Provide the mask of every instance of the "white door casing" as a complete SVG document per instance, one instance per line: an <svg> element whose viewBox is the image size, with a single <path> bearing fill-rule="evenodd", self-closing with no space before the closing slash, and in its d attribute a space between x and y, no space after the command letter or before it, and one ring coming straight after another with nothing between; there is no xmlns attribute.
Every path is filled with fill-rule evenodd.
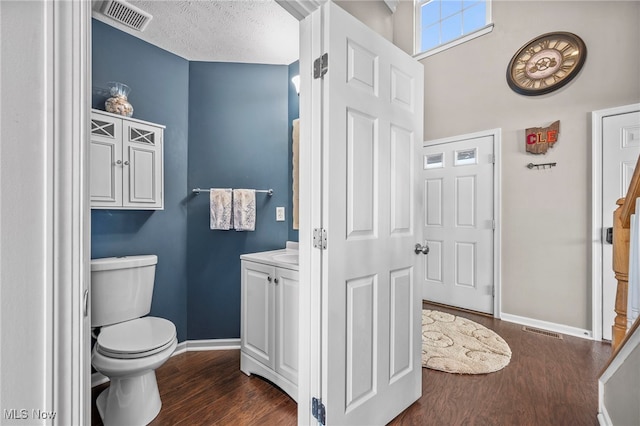
<svg viewBox="0 0 640 426"><path fill-rule="evenodd" d="M625 196L640 152L640 104L625 106L592 112L593 166L593 246L592 250L593 274L593 335L596 340L604 339L611 340L612 334L611 328L615 317L614 309L617 284L612 267L612 246L604 240L606 229L613 226L612 218L617 199Z"/></svg>
<svg viewBox="0 0 640 426"><path fill-rule="evenodd" d="M326 3L303 23L302 34L310 27L321 26L325 30L322 39L312 42L312 52L328 54L328 71L323 78L306 82L314 100L309 121L304 121L305 103L301 105L301 130L304 141L305 123L310 127L311 147L313 151L315 172L309 177L320 191L312 203L320 207L321 217L311 226L325 228L327 235L327 249L308 255L311 269L318 268L321 272L321 279L310 284L321 286L321 327L310 329L321 334L321 357L310 370L319 369L321 398L326 405L326 424L385 424L418 398L421 393L421 269L416 267L419 257L413 251L415 244L421 241L422 230L417 221L421 214L421 191L416 179L421 160L423 105L423 70L419 63L332 3ZM302 87L305 88L305 67L301 57ZM304 251L301 255L301 270L305 268ZM322 99L322 106L318 109L316 99ZM301 175L302 186L306 175Z"/></svg>
<svg viewBox="0 0 640 426"><path fill-rule="evenodd" d="M423 222L425 240L430 249L429 256L424 259L423 299L430 301L491 314L499 312L494 303L496 279L495 255L497 242L494 235L496 223L497 199L494 167L496 138L494 131L486 132L426 142L423 151L423 162L421 170L425 204Z"/></svg>
<svg viewBox="0 0 640 426"><path fill-rule="evenodd" d="M0 302L2 344L0 370L0 402L5 420L10 410L42 410L42 414L56 413L46 419L30 418L29 423L63 425L90 424L90 325L88 316L90 236L89 192L87 183L89 106L91 93L90 52L90 3L85 1L56 1L36 2L0 2L0 61L2 65L0 88L3 98L0 119L2 134L2 166L0 212L2 256L0 262L2 296Z"/></svg>

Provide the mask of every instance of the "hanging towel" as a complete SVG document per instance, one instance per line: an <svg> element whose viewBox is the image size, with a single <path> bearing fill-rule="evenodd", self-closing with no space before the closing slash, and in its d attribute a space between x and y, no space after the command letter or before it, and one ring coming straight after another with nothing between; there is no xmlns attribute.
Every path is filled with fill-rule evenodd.
<svg viewBox="0 0 640 426"><path fill-rule="evenodd" d="M232 204L232 192L231 188L226 188L222 189L210 188L210 229L215 230L227 230L232 229L233 225Z"/></svg>
<svg viewBox="0 0 640 426"><path fill-rule="evenodd" d="M255 195L255 190L249 189L233 189L233 214L234 218L233 221L236 231L254 231L255 229L256 214Z"/></svg>

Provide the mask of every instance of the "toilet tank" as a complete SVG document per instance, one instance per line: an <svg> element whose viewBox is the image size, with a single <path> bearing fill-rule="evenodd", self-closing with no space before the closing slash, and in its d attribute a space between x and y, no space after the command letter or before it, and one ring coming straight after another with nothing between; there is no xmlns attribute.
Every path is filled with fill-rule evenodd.
<svg viewBox="0 0 640 426"><path fill-rule="evenodd" d="M139 255L131 256L91 259L91 321L92 327L108 325L142 317L150 313L157 259L157 255Z"/></svg>

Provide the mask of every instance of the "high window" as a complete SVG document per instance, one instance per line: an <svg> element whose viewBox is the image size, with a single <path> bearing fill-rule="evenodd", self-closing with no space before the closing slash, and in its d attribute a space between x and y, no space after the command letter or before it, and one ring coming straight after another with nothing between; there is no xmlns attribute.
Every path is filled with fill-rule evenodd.
<svg viewBox="0 0 640 426"><path fill-rule="evenodd" d="M491 0L415 0L415 38L416 54L421 58L461 43L491 31L492 27L490 10Z"/></svg>

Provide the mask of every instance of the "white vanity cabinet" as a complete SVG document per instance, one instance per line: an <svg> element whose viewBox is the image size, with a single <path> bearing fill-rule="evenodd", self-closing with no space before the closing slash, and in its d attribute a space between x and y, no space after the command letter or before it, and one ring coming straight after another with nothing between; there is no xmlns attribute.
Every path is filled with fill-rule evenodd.
<svg viewBox="0 0 640 426"><path fill-rule="evenodd" d="M255 374L262 376L278 386L297 401L298 351L298 271L268 263L268 259L246 260L252 255L243 255L241 263L241 371L248 375Z"/></svg>
<svg viewBox="0 0 640 426"><path fill-rule="evenodd" d="M90 143L90 191L91 209L117 209L160 210L164 207L163 198L163 135L165 126L125 117L92 109L91 118Z"/></svg>

